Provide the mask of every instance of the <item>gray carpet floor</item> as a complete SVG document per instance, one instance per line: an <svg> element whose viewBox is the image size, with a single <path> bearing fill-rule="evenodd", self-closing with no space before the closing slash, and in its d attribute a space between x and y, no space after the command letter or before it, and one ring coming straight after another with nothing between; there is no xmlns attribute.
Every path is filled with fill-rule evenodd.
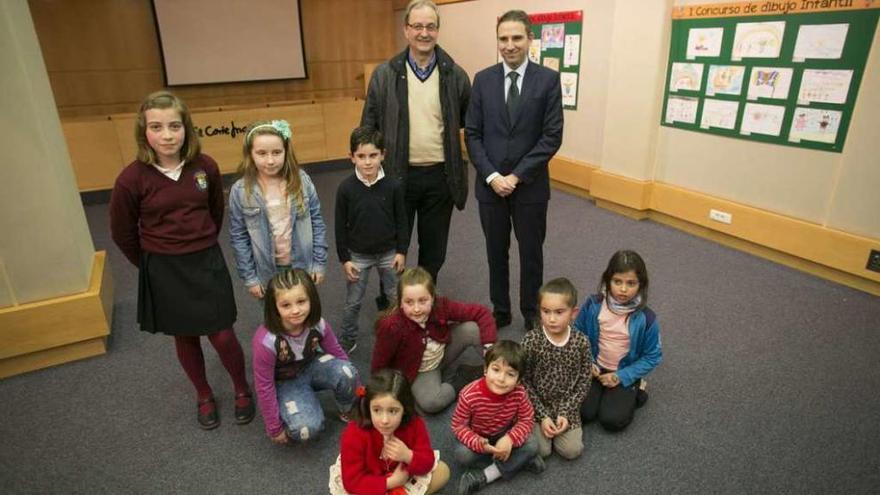
<svg viewBox="0 0 880 495"><path fill-rule="evenodd" d="M512 481L491 484L484 493L604 494L617 493L877 493L880 478L880 299L713 243L649 221L633 221L598 208L582 198L555 191L549 209L549 233L545 247L545 279L567 275L579 289L581 301L594 290L608 257L619 248L633 248L645 257L651 280L650 303L661 321L664 361L650 378L650 400L626 431L611 435L595 425L585 427L585 455L571 463L552 456L543 475L523 473ZM136 272L110 242L106 204L85 207L96 249L107 249L115 283L115 309L107 355L0 381L0 492L9 493L326 493L328 467L338 454L338 437L343 427L329 403L325 434L308 446L276 447L265 437L260 416L248 426L232 423L232 385L210 345L204 342L209 377L218 398L223 424L209 433L196 427L194 391L177 363L171 338L139 332L136 323ZM488 275L476 204L471 197L466 210L454 214L448 261L439 278L439 293L459 299L488 303ZM327 320L339 326L345 286L331 238L331 261L326 282L319 288ZM236 329L250 364L250 337L260 321L260 304L250 298L233 272L239 313ZM352 358L361 373L368 373L377 286L374 272L361 319L360 346ZM311 169L331 233L336 184L350 171L331 167L329 171ZM427 419L435 447L449 463L453 438L449 429L450 410ZM521 339L522 320L501 332L503 338ZM461 469L452 462L453 480L445 492L452 493ZM220 241L233 270L226 231ZM518 287L516 262L511 287Z"/></svg>

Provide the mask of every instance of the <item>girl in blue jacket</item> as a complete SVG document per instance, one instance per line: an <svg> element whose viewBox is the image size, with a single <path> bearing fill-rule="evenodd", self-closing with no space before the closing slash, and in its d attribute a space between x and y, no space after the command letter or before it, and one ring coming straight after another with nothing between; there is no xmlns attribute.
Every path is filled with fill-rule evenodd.
<svg viewBox="0 0 880 495"><path fill-rule="evenodd" d="M593 357L591 386L581 408L582 419L585 423L597 418L604 428L611 431L622 430L631 423L635 410L647 401L644 378L661 362L662 356L659 325L655 313L647 307L649 280L644 260L635 251L621 250L614 254L602 276L597 293L589 297L580 308L574 327L588 337Z"/></svg>
<svg viewBox="0 0 880 495"><path fill-rule="evenodd" d="M230 237L238 273L251 295L261 299L268 282L279 271L294 268L303 268L317 285L323 280L327 258L326 229L321 212L321 206L314 186L308 175L300 169L293 152L290 126L285 120L256 121L249 126L243 145L243 159L239 167L240 178L230 189L229 200Z"/></svg>

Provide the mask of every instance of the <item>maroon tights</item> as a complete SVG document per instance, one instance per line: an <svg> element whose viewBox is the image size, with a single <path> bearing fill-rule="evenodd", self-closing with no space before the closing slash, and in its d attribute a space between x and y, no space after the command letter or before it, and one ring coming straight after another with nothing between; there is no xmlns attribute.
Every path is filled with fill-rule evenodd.
<svg viewBox="0 0 880 495"><path fill-rule="evenodd" d="M245 373L243 352L239 342L231 327L209 335L208 339L218 354L222 363L232 378L236 394L247 393L249 389ZM175 345L178 358L184 370L196 389L199 401L212 396L212 390L207 380L205 368L205 363L199 336L175 336Z"/></svg>

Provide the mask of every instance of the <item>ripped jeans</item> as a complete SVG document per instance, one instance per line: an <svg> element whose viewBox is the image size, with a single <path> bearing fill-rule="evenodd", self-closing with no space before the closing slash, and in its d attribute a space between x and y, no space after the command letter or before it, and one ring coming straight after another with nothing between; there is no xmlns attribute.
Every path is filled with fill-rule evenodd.
<svg viewBox="0 0 880 495"><path fill-rule="evenodd" d="M294 442L304 442L315 438L323 430L324 414L316 392L321 390L333 391L336 404L341 412L347 414L355 402L355 389L358 383L358 371L351 362L338 359L326 353L301 370L296 377L276 383L276 391L280 415L286 426L288 435Z"/></svg>

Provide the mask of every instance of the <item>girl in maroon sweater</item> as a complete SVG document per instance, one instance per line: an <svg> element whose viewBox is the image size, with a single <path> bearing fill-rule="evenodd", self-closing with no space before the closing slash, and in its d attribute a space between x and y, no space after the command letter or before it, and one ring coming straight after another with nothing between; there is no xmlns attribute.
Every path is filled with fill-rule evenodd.
<svg viewBox="0 0 880 495"><path fill-rule="evenodd" d="M389 368L399 369L411 383L416 403L423 412L432 413L441 411L455 400L459 390L482 374L482 366L461 366L447 384L442 381L442 373L470 346L481 352L496 341L496 326L490 310L483 305L459 302L436 296L433 281L430 274L425 269L418 267L405 270L398 280L397 305L377 321L377 334L372 358L371 371Z"/></svg>
<svg viewBox="0 0 880 495"><path fill-rule="evenodd" d="M358 399L352 412L353 418L341 436L341 452L336 464L330 468L330 492L334 495L432 494L443 488L449 479L450 473L448 466L439 459L439 453L432 449L429 436L424 422L415 412L414 399L407 379L397 370L386 369L373 374L366 387L358 387Z"/></svg>
<svg viewBox="0 0 880 495"><path fill-rule="evenodd" d="M200 337L207 336L231 377L235 388L235 420L239 425L252 421L255 410L246 378L242 349L232 329L237 314L230 276L217 241L223 218L224 204L221 177L217 164L209 156L200 154L200 144L187 107L179 98L165 90L149 95L142 104L136 118L135 135L138 146L138 158L122 171L115 182L110 202L111 232L113 240L131 263L139 269L138 320L141 330L153 333L159 332L174 336L178 360L197 391L197 421L204 430L219 426L219 418L212 390L207 381Z"/></svg>

